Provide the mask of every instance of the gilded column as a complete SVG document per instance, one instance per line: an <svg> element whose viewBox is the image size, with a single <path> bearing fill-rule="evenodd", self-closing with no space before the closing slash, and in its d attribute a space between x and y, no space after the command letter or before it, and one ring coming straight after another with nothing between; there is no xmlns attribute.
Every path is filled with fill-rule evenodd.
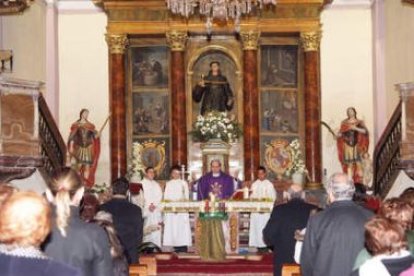
<svg viewBox="0 0 414 276"><path fill-rule="evenodd" d="M187 142L186 111L185 71L184 56L185 46L188 38L186 32L176 31L171 31L166 33L167 42L171 50L171 94L171 122L172 126L171 131L172 153L172 165L183 165L187 166Z"/></svg>
<svg viewBox="0 0 414 276"><path fill-rule="evenodd" d="M244 175L246 181L253 181L255 178L255 172L260 163L260 148L259 125L259 100L258 77L258 59L257 55L258 43L260 35L258 31L248 31L246 32L241 32L240 35L243 47L243 94L244 126L243 130L244 150Z"/></svg>
<svg viewBox="0 0 414 276"><path fill-rule="evenodd" d="M319 50L321 34L318 30L313 32L309 32L301 33L300 37L302 47L304 51L304 66L305 72L304 76L305 88L304 94L305 102L305 144L306 166L309 172L309 179L308 188L313 188L317 189L322 187L322 172L321 137L321 102L320 79L320 61Z"/></svg>
<svg viewBox="0 0 414 276"><path fill-rule="evenodd" d="M124 34L106 34L106 40L108 44L109 52L109 71L110 81L109 85L110 95L110 110L111 114L110 127L110 149L111 171L111 179L113 180L125 175L127 171L126 132L126 114L125 71L125 52L128 42L127 36Z"/></svg>

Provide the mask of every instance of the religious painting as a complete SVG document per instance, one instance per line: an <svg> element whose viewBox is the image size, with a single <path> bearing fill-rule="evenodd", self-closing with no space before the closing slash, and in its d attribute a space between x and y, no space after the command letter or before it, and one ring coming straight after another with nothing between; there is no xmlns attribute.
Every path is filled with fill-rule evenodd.
<svg viewBox="0 0 414 276"><path fill-rule="evenodd" d="M167 94L159 92L141 92L139 93L133 93L132 98L132 112L133 134L136 135L161 134L169 134L169 98Z"/></svg>
<svg viewBox="0 0 414 276"><path fill-rule="evenodd" d="M169 63L168 59L169 53L168 48L164 46L154 46L152 47L131 47L132 86L156 87L163 88L168 86Z"/></svg>
<svg viewBox="0 0 414 276"><path fill-rule="evenodd" d="M169 162L166 160L169 160L169 138L140 138L138 139L134 139L134 141L139 143L144 147L141 154L141 158L142 164L146 167L153 167L156 174L156 179L168 179L169 169Z"/></svg>
<svg viewBox="0 0 414 276"><path fill-rule="evenodd" d="M239 87L237 83L237 68L235 63L228 55L221 51L215 50L207 52L200 56L193 66L192 85L192 116L193 114L192 122L194 122L199 114L204 115L209 112L214 110L222 112L227 112L236 116L237 116L237 95Z"/></svg>
<svg viewBox="0 0 414 276"><path fill-rule="evenodd" d="M292 164L293 158L293 152L290 146L291 141L299 137L293 136L282 137L272 136L261 136L261 162L268 170L268 177L273 180L276 179L284 179L284 173L289 169Z"/></svg>
<svg viewBox="0 0 414 276"><path fill-rule="evenodd" d="M280 46L276 45L270 46L261 46L261 86L272 87L285 87L290 88L297 87L297 69L298 47L295 45L284 45Z"/></svg>
<svg viewBox="0 0 414 276"><path fill-rule="evenodd" d="M298 132L298 114L297 91L267 91L261 93L261 128L262 132L292 133Z"/></svg>

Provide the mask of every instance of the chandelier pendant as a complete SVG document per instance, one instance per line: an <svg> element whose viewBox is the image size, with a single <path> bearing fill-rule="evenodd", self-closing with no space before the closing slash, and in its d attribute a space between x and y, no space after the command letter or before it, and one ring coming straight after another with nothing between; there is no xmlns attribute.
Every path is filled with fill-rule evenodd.
<svg viewBox="0 0 414 276"><path fill-rule="evenodd" d="M211 35L213 24L213 20L226 21L233 20L235 25L235 31L239 33L240 29L241 16L250 14L255 9L261 9L266 5L276 5L276 0L166 0L167 7L171 13L187 18L187 19L197 12L206 18L206 25L207 33Z"/></svg>

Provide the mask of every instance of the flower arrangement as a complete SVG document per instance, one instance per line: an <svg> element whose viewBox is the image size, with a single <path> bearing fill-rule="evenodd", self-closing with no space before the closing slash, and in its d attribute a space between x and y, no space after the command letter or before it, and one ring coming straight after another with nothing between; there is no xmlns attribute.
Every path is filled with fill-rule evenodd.
<svg viewBox="0 0 414 276"><path fill-rule="evenodd" d="M132 145L132 155L130 163L129 162L128 175L129 179L133 178L137 178L141 180L144 177L145 173L145 167L143 163L142 162L142 153L144 148L143 145L135 141Z"/></svg>
<svg viewBox="0 0 414 276"><path fill-rule="evenodd" d="M242 131L239 123L232 118L230 118L226 112L213 111L203 116L201 115L198 116L196 121L193 125L193 130L191 133L194 141L199 142L206 142L212 139L220 139L225 142L231 142L240 137L242 133Z"/></svg>
<svg viewBox="0 0 414 276"><path fill-rule="evenodd" d="M290 142L289 146L291 149L292 157L292 161L291 165L283 174L287 177L291 177L293 174L298 173L303 173L307 172L305 164L303 160L302 151L301 153L300 143L298 139L295 139Z"/></svg>
<svg viewBox="0 0 414 276"><path fill-rule="evenodd" d="M90 191L95 194L99 194L107 192L110 188L109 185L104 182L105 183L100 184L96 183L91 189Z"/></svg>

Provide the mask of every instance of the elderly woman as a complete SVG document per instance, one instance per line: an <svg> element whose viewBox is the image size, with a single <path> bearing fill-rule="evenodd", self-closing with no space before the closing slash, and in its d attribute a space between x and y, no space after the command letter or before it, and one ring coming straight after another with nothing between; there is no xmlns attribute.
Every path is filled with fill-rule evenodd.
<svg viewBox="0 0 414 276"><path fill-rule="evenodd" d="M407 248L407 242L404 229L400 224L386 218L380 217L374 217L365 224L365 229L366 247L373 257L365 262L359 269L353 272L352 276L370 276L374 275L379 276L398 276L402 272L408 268L410 268L414 260Z"/></svg>
<svg viewBox="0 0 414 276"><path fill-rule="evenodd" d="M404 230L406 234L408 247L414 253L414 242L413 238L412 225L414 213L414 209L409 203L402 199L398 198L391 198L383 202L378 211L378 216L388 219L394 223L399 224ZM365 248L360 251L355 261L354 268L355 269L359 268L364 262L372 257L369 251Z"/></svg>
<svg viewBox="0 0 414 276"><path fill-rule="evenodd" d="M31 275L52 276L56 275L63 276L81 276L80 271L74 268L50 259L43 254L39 249L40 245L46 237L50 231L50 209L45 199L33 192L13 192L3 203L0 209L0 275L5 276L18 276Z"/></svg>

